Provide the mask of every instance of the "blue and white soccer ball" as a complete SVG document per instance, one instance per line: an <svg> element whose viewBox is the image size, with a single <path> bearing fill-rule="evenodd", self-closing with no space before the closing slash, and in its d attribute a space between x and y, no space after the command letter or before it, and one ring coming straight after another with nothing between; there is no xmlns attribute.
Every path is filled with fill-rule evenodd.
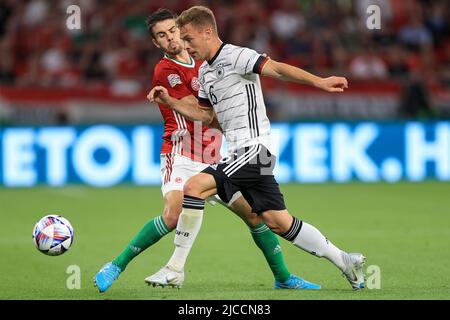
<svg viewBox="0 0 450 320"><path fill-rule="evenodd" d="M57 256L62 254L68 250L72 245L74 233L73 228L68 220L59 215L47 215L38 221L35 226L33 232L33 241L37 249L44 254L51 256Z"/></svg>

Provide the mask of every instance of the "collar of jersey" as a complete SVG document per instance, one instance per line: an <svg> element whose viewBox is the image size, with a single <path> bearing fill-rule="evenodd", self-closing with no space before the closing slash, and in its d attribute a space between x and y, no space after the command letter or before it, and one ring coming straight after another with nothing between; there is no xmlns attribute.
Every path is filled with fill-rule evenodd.
<svg viewBox="0 0 450 320"><path fill-rule="evenodd" d="M222 43L222 44L216 53L213 58L207 61L209 65L212 65L217 58L220 53L225 45L225 43Z"/></svg>
<svg viewBox="0 0 450 320"><path fill-rule="evenodd" d="M170 57L166 54L164 54L164 57L172 61L177 64L187 67L193 68L195 67L195 63L194 59L190 56L189 57L191 62L188 64L172 58Z"/></svg>

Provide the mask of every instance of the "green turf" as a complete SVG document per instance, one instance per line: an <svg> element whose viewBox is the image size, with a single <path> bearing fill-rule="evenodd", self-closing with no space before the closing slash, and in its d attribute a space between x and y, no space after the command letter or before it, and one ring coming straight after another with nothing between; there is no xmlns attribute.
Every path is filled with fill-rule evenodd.
<svg viewBox="0 0 450 320"><path fill-rule="evenodd" d="M159 188L123 186L107 189L96 189L78 186L62 188L0 189L1 234L0 239L0 299L450 299L450 183L425 182L414 184L398 184L288 185L282 186L286 202L291 213L317 227L338 246L349 251L361 251L368 257L366 265L378 265L381 271L381 289L352 292L348 284L328 261L314 257L280 239L290 271L322 285L323 290L315 292L273 290L273 277L260 252L254 244L247 229L241 221L221 207L207 207L203 226L187 264L185 285L181 290L147 287L142 279L160 269L169 258L173 249L173 232L135 259L107 293L100 295L92 285L92 278L101 266L116 255L147 220L161 213L162 203ZM49 257L37 252L32 243L31 232L35 222L42 216L51 213L59 213L69 219L75 228L75 239L71 250L59 257ZM67 290L66 282L70 275L65 272L70 265L78 265L81 271L81 289Z"/></svg>

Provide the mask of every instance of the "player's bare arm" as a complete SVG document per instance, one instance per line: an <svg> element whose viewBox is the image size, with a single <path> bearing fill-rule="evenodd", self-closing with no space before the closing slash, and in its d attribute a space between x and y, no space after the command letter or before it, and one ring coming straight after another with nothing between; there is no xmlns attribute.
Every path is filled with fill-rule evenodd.
<svg viewBox="0 0 450 320"><path fill-rule="evenodd" d="M192 121L202 121L203 124L210 126L214 123L215 114L213 109L208 107L204 107L199 104L197 98L192 95L186 96L181 99L177 99L169 95L168 91L165 87L161 86L155 86L149 93L147 96L148 101L163 104L176 111ZM211 127L215 127L214 125Z"/></svg>
<svg viewBox="0 0 450 320"><path fill-rule="evenodd" d="M326 78L322 78L308 72L302 69L283 63L272 60L268 60L263 67L261 74L273 78L292 82L305 83L316 87L329 92L342 92L348 87L348 83L346 78L342 77L333 76Z"/></svg>
<svg viewBox="0 0 450 320"><path fill-rule="evenodd" d="M213 121L212 119L211 123L207 126L210 128L216 129L223 133L223 131L222 127L221 127L216 115L214 111Z"/></svg>

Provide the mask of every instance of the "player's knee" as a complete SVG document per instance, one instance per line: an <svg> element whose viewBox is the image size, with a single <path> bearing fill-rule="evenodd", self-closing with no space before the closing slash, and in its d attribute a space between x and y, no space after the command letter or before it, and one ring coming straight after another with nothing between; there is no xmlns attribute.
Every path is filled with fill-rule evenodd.
<svg viewBox="0 0 450 320"><path fill-rule="evenodd" d="M273 233L280 235L280 236L284 234L285 233L282 227L274 222L271 222L265 221L265 223Z"/></svg>
<svg viewBox="0 0 450 320"><path fill-rule="evenodd" d="M262 223L263 223L263 221L261 217L253 213L254 214L248 215L245 218L246 225L247 224L250 228L254 228L256 227Z"/></svg>
<svg viewBox="0 0 450 320"><path fill-rule="evenodd" d="M196 186L197 184L194 179L189 179L185 184L183 188L184 195L186 195L194 197L200 197L200 192L199 192L197 187Z"/></svg>

